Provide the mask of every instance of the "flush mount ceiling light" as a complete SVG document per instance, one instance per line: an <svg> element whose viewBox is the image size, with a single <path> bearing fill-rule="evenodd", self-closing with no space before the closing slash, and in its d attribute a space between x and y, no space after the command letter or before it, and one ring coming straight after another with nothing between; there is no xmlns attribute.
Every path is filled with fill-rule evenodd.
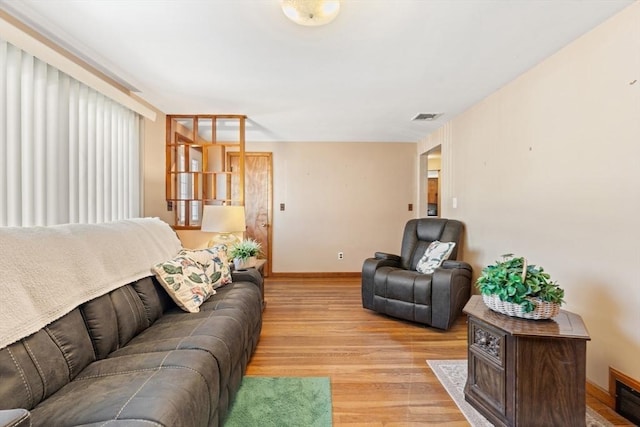
<svg viewBox="0 0 640 427"><path fill-rule="evenodd" d="M281 6L284 13L288 18L299 25L310 26L318 26L327 24L333 20L338 15L340 8L340 0L280 0Z"/></svg>

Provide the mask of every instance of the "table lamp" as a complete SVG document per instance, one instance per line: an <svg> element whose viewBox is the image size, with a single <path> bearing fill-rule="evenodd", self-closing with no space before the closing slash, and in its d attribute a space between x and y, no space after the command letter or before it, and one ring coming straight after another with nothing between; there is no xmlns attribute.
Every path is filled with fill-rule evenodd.
<svg viewBox="0 0 640 427"><path fill-rule="evenodd" d="M210 247L216 244L222 243L228 246L240 240L232 233L243 232L246 230L245 217L245 210L243 206L204 205L201 227L201 231L208 232L213 232L217 234L209 241L208 246Z"/></svg>

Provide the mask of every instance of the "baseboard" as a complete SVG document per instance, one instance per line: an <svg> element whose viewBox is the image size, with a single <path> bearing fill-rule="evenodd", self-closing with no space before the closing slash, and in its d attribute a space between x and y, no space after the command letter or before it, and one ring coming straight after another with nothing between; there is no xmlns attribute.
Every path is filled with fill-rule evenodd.
<svg viewBox="0 0 640 427"><path fill-rule="evenodd" d="M615 410L615 398L611 395L610 395L608 391L597 385L588 381L586 383L586 391L588 395L596 399L607 406L613 410Z"/></svg>
<svg viewBox="0 0 640 427"><path fill-rule="evenodd" d="M271 272L268 277L269 279L298 278L324 279L327 278L350 279L361 279L361 272Z"/></svg>

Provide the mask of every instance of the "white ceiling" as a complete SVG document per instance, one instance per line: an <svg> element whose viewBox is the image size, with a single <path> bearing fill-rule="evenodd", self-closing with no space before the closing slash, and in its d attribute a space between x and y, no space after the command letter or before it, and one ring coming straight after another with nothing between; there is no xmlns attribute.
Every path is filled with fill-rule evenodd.
<svg viewBox="0 0 640 427"><path fill-rule="evenodd" d="M167 114L245 114L249 117L248 141L356 141L415 142L634 1L630 0L343 0L341 14L325 27L303 27L290 22L282 13L276 0L0 0L0 7L81 56L105 68L140 91L140 96ZM411 122L411 118L419 112L444 114L434 122Z"/></svg>

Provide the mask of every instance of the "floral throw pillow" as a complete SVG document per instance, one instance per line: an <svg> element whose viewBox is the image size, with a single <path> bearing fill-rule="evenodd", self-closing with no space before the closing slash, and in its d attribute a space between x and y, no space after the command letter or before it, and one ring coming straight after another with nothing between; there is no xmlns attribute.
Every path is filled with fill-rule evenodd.
<svg viewBox="0 0 640 427"><path fill-rule="evenodd" d="M194 313L199 312L200 305L208 298L215 293L207 276L202 268L197 263L186 257L182 256L178 256L171 260L155 265L153 270L160 283L179 307L188 312Z"/></svg>
<svg viewBox="0 0 640 427"><path fill-rule="evenodd" d="M431 243L418 263L416 269L418 271L425 274L430 274L434 272L434 270L440 266L444 260L448 259L452 252L455 246L455 242L441 242L436 240Z"/></svg>
<svg viewBox="0 0 640 427"><path fill-rule="evenodd" d="M215 289L232 282L231 273L227 255L227 246L223 244L219 244L210 248L198 250L188 250L184 249L179 252L178 256L183 256L190 259L199 265L205 272L214 290Z"/></svg>

